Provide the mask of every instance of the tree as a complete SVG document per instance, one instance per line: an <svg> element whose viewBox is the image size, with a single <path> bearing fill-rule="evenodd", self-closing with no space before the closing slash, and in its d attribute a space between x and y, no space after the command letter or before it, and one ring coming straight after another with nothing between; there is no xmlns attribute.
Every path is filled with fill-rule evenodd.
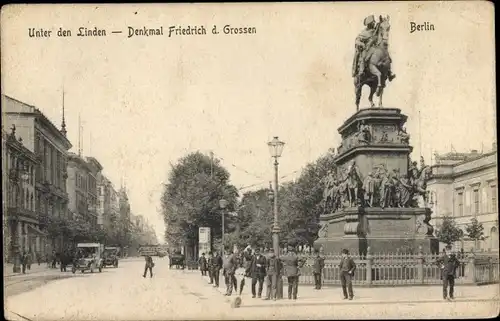
<svg viewBox="0 0 500 321"><path fill-rule="evenodd" d="M328 171L335 167L333 150L329 152L312 163L308 164L303 171L298 180L294 183L285 184L280 190L279 198L280 212L280 223L282 230L282 236L286 241L292 245L307 245L312 246L318 236L319 226L319 218L323 210L322 205L324 185L323 178L327 176Z"/></svg>
<svg viewBox="0 0 500 321"><path fill-rule="evenodd" d="M467 236L471 239L474 240L474 245L477 250L478 247L478 241L482 241L486 239L484 235L484 229L483 224L479 222L476 218L472 218L471 220L471 224L467 224L466 227Z"/></svg>
<svg viewBox="0 0 500 321"><path fill-rule="evenodd" d="M439 241L444 243L447 245L451 245L462 238L464 233L460 228L458 228L454 219L454 218L446 216L443 220L442 224L438 229L436 234Z"/></svg>
<svg viewBox="0 0 500 321"><path fill-rule="evenodd" d="M203 226L210 227L214 238L221 237L221 210L219 206L219 200L224 197L228 202L227 211L234 211L237 201L238 194L236 188L228 183L230 175L228 171L220 165L218 160L211 162L211 158L199 152L195 152L187 155L179 160L170 172L168 182L165 186L161 201L162 205L162 212L166 227L166 241L170 244L180 245L184 244L194 246L198 241L198 228Z"/></svg>

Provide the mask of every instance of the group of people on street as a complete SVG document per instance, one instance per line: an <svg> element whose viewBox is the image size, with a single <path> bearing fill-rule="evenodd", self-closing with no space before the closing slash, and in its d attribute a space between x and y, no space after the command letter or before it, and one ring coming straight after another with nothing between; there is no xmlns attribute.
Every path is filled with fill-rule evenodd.
<svg viewBox="0 0 500 321"><path fill-rule="evenodd" d="M278 258L271 248L263 255L258 248L253 251L249 245L242 253L233 252L226 248L223 256L216 252L208 252L208 259L203 253L199 260L199 264L202 276L209 276L210 282L215 287L219 287L219 277L221 269L225 280L226 290L225 296L232 296L233 289L238 291L240 296L244 288L246 279L251 279L251 288L252 298L261 298L265 283L267 291L264 300L276 300L278 296L278 283L283 276L287 276L288 286L288 299L297 299L300 269L305 263L296 254L294 249L290 247L287 254ZM438 258L436 263L440 266L443 284L443 300L453 300L456 272L461 265L460 261L452 251L451 245L444 249L443 255ZM354 300L353 284L356 268L356 264L346 248L341 251L342 256L339 267L342 292L344 300ZM315 289L320 290L322 286L322 278L325 261L324 257L316 249L312 270L314 278Z"/></svg>
<svg viewBox="0 0 500 321"><path fill-rule="evenodd" d="M208 252L208 259L203 252L200 258L199 264L202 276L209 275L210 283L215 287L219 287L219 276L222 269L226 287L226 296L231 296L234 290L241 294L247 280L251 280L251 288L252 298L262 298L263 287L266 283L266 291L265 300L275 300L279 297L278 288L283 276L287 278L288 288L288 299L296 300L298 296L298 289L300 270L304 265L305 261L298 257L294 248L290 246L286 254L278 258L271 248L264 255L258 248L254 250L248 245L241 253L233 252L226 248L223 256L216 252ZM340 265L343 272L342 283L345 298L353 299L352 278L356 266L352 258L348 257L348 251L344 249L343 254L345 258ZM324 259L317 250L313 266L313 272L315 280L315 289L321 289Z"/></svg>

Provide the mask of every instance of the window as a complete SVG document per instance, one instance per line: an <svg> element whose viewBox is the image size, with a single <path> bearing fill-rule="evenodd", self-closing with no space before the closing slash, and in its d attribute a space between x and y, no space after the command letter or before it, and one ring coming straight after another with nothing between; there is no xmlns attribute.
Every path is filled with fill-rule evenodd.
<svg viewBox="0 0 500 321"><path fill-rule="evenodd" d="M495 185L491 185L490 188L491 206L491 211L494 212L497 210L497 186Z"/></svg>
<svg viewBox="0 0 500 321"><path fill-rule="evenodd" d="M479 212L480 204L480 200L479 189L474 189L473 192L473 214L478 214Z"/></svg>
<svg viewBox="0 0 500 321"><path fill-rule="evenodd" d="M458 216L463 216L464 214L464 195L463 191L459 191L457 195L457 202Z"/></svg>

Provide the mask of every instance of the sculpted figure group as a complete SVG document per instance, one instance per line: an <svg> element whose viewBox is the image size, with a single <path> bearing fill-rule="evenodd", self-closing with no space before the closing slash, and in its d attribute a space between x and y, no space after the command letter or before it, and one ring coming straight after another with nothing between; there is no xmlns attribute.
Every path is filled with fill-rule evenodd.
<svg viewBox="0 0 500 321"><path fill-rule="evenodd" d="M428 179L430 167L425 165L422 157L419 169L416 162L409 161L408 175L401 175L398 169L390 171L382 166L378 167L373 173L371 171L362 181L357 165L353 161L348 168L344 170L340 169L336 172L331 170L324 181L325 184L323 204L324 213L332 213L346 207L362 206L367 207L393 208L396 207L404 208L415 207L424 207L427 203L427 198L426 183Z"/></svg>

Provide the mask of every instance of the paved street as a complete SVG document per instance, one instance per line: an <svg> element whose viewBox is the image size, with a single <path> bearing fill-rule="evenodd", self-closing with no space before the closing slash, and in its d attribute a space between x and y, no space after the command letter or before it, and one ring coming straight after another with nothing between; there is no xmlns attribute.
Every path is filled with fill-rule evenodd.
<svg viewBox="0 0 500 321"><path fill-rule="evenodd" d="M349 318L399 318L407 316L412 318L433 317L449 318L466 317L482 317L495 316L498 312L498 285L475 287L458 287L456 291L457 300L453 302L442 302L440 287L364 288L355 289L355 300L347 301L341 300L340 288L326 288L320 291L304 286L299 287L299 299L295 301L283 300L274 302L251 298L249 285L244 290L242 306L238 309L231 308L229 299L223 296L223 282L218 290L209 285L206 279L197 271L168 270L168 258L156 259L154 279L142 278L143 261L139 259L120 262L120 268L106 268L102 273L82 274L65 273L66 279L56 280L27 292L8 296L6 303L7 316L12 320L55 320L131 320L188 319L192 318L205 319L278 319L293 318L316 319Z"/></svg>

